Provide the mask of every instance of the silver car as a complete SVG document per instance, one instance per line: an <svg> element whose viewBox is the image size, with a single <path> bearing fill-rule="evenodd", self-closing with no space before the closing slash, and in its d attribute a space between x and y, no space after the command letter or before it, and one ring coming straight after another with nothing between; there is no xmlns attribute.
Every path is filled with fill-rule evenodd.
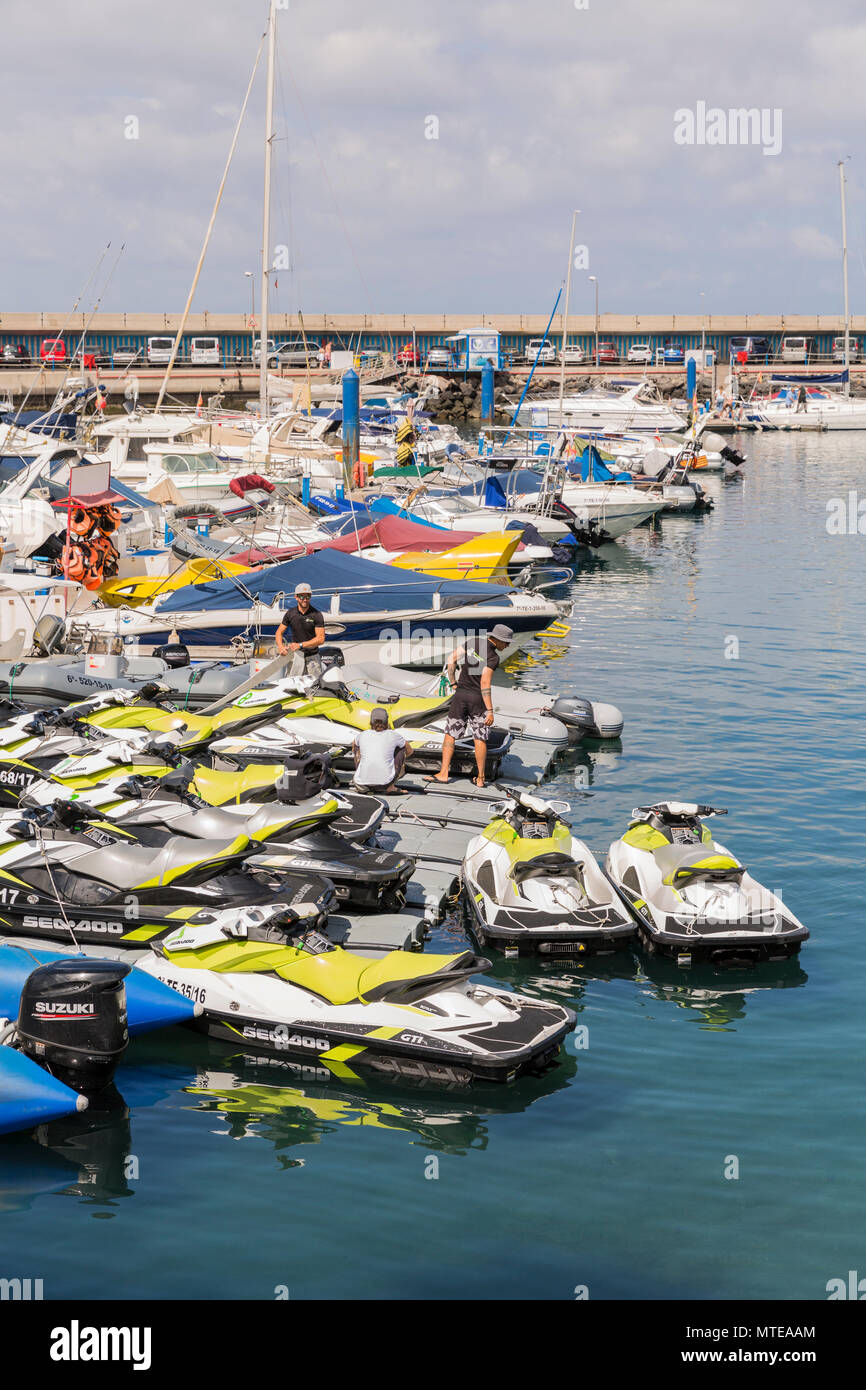
<svg viewBox="0 0 866 1390"><path fill-rule="evenodd" d="M310 342L305 343L302 339L285 341L278 344L272 339L268 339L267 365L271 367L286 366L307 366L309 361L315 363L318 345ZM257 340L254 346L254 361L258 364L261 359L261 340Z"/></svg>

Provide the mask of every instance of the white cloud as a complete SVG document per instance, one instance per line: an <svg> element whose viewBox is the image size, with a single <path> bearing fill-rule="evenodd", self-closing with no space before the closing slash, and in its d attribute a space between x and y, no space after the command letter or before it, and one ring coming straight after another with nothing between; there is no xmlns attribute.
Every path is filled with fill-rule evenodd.
<svg viewBox="0 0 866 1390"><path fill-rule="evenodd" d="M856 0L833 0L832 15L803 0L729 0L722 9L695 8L692 0L621 0L577 10L566 0L436 0L379 0L363 7L350 0L293 0L281 25L273 239L290 243L295 271L280 277L280 307L315 310L545 310L561 280L573 207L609 310L700 312L699 290L713 291L715 312L784 308L793 283L809 308L827 311L833 287L802 279L803 258L828 261L838 253L838 180L834 159L860 149L866 121L866 27ZM145 10L119 8L110 0L49 4L50 22L37 27L29 0L4 0L6 138L0 199L6 250L0 300L8 308L62 308L72 302L104 242L127 240L127 250L106 297L106 308L175 309L185 297L266 15L265 0L240 6L225 0L149 0ZM243 311L259 242L263 112L261 71L200 286L198 305ZM700 99L722 106L782 106L784 151L772 160L753 147L677 147L673 141L673 112ZM856 158L850 166L849 207L853 250L866 208ZM123 121L129 113L140 117L140 140L124 140ZM424 139L425 117L440 120L439 140Z"/></svg>

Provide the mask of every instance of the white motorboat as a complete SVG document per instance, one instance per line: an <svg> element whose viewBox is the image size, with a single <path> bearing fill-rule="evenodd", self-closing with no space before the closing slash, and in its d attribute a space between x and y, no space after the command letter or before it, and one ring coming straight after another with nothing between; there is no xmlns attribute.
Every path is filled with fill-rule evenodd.
<svg viewBox="0 0 866 1390"><path fill-rule="evenodd" d="M800 386L792 384L783 387L774 395L766 399L755 398L744 403L745 419L766 429L793 430L810 429L833 430L866 430L866 399L850 397L822 386L806 384L806 401L801 405L798 399Z"/></svg>
<svg viewBox="0 0 866 1390"><path fill-rule="evenodd" d="M664 401L653 383L644 379L639 381L611 382L608 389L592 389L574 396L563 398L561 406L558 397L533 401L522 408L518 420L534 427L563 426L584 431L597 432L601 430L660 433L685 430L687 422Z"/></svg>

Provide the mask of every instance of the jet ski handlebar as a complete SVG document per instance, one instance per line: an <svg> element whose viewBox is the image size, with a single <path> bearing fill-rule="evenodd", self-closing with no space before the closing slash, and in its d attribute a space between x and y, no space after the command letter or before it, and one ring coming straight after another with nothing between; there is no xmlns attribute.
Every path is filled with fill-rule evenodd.
<svg viewBox="0 0 866 1390"><path fill-rule="evenodd" d="M662 802L653 805L633 808L632 815L634 819L645 819L650 816L656 816L662 819L675 818L705 818L716 815L728 815L727 809L712 806L707 804L672 802Z"/></svg>
<svg viewBox="0 0 866 1390"><path fill-rule="evenodd" d="M19 803L21 818L10 825L9 830L20 839L32 839L37 829L50 827L73 830L80 826L82 822L99 818L99 813L82 802L59 799L47 805L27 804L26 796Z"/></svg>

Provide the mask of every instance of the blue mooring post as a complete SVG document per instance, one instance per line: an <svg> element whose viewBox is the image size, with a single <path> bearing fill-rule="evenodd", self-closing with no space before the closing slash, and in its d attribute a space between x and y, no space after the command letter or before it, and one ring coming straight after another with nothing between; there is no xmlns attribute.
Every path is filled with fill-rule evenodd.
<svg viewBox="0 0 866 1390"><path fill-rule="evenodd" d="M482 426L492 427L494 422L495 396L495 374L493 364L488 361L483 364L481 371L481 412Z"/></svg>
<svg viewBox="0 0 866 1390"><path fill-rule="evenodd" d="M696 361L692 356L687 363L687 397L690 403L692 414L694 413L696 390L697 372Z"/></svg>
<svg viewBox="0 0 866 1390"><path fill-rule="evenodd" d="M343 421L342 425L344 482L347 487L352 487L359 458L360 406L360 386L358 374L351 367L344 375L342 381L342 401Z"/></svg>

